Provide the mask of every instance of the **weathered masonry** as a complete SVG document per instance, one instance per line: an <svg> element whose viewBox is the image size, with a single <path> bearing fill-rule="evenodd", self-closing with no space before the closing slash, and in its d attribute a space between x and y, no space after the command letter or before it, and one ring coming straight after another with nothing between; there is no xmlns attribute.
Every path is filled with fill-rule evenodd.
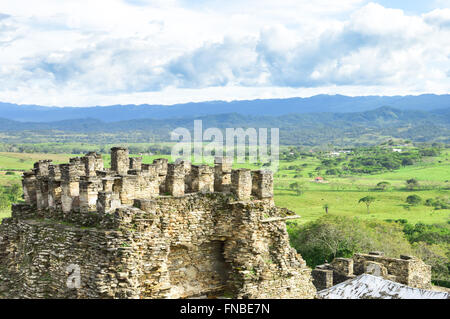
<svg viewBox="0 0 450 319"><path fill-rule="evenodd" d="M399 258L393 258L385 257L382 252L371 252L368 254L356 254L351 258L336 258L329 264L318 265L312 272L314 283L318 291L326 289L352 278L365 273L377 276L415 288L427 289L431 289L431 267L416 257L403 255Z"/></svg>
<svg viewBox="0 0 450 319"><path fill-rule="evenodd" d="M0 227L0 297L12 298L181 298L210 295L243 298L313 298L316 294L310 271L301 257L290 246L284 220L295 217L292 212L275 206L273 202L273 174L268 171L252 171L245 169L231 169L231 161L219 157L214 168L206 165L197 166L185 161L170 163L165 159L157 159L151 164L142 164L142 158L130 157L126 148L115 147L111 151L111 169L105 170L100 154L90 153L83 157L71 159L68 164L53 165L51 161L38 161L33 170L23 174L24 204L13 204L12 217L4 219Z"/></svg>

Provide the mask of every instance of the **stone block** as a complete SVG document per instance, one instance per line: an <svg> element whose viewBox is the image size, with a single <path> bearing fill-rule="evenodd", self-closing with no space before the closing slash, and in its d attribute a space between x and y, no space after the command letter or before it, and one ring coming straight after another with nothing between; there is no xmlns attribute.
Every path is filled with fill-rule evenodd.
<svg viewBox="0 0 450 319"><path fill-rule="evenodd" d="M257 170L252 172L252 194L259 199L273 198L273 172L269 170Z"/></svg>
<svg viewBox="0 0 450 319"><path fill-rule="evenodd" d="M111 170L115 171L117 174L122 175L126 175L128 171L129 167L129 152L127 148L119 147L115 147L111 149Z"/></svg>
<svg viewBox="0 0 450 319"><path fill-rule="evenodd" d="M250 200L252 188L252 182L251 171L248 169L238 169L232 170L231 179L231 189L232 193L236 195L239 200Z"/></svg>

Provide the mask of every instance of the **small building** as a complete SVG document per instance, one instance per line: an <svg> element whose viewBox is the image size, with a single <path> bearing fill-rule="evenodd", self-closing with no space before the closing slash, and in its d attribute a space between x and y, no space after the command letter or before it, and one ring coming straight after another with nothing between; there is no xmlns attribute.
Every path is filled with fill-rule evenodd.
<svg viewBox="0 0 450 319"><path fill-rule="evenodd" d="M411 256L402 255L398 258L385 257L383 252L374 251L367 254L356 254L351 258L335 258L332 262L317 266L312 272L313 282L318 291L329 288L343 282L356 277L362 274L369 274L379 276L389 280L415 288L428 289L432 288L431 281L431 267L418 258Z"/></svg>
<svg viewBox="0 0 450 319"><path fill-rule="evenodd" d="M447 292L435 291L410 287L381 277L368 274L363 274L354 278L318 292L318 298L323 299L449 299L449 295Z"/></svg>
<svg viewBox="0 0 450 319"><path fill-rule="evenodd" d="M318 183L320 183L324 182L324 178L319 176L315 178L314 181Z"/></svg>

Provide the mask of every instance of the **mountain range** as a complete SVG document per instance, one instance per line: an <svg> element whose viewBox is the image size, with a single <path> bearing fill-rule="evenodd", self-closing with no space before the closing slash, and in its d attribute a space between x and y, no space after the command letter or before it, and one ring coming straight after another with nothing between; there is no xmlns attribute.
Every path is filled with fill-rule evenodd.
<svg viewBox="0 0 450 319"><path fill-rule="evenodd" d="M428 111L414 110L405 110L384 106L370 111L341 113L336 112L294 113L279 116L267 115L249 115L236 113L214 114L165 119L137 119L109 122L95 118L73 119L49 122L21 122L0 117L0 142L11 143L81 142L105 144L115 141L122 143L165 142L170 141L170 132L176 128L181 127L193 130L194 120L202 120L203 129L214 127L221 129L232 128L280 128L280 143L292 145L322 145L330 143L338 145L364 145L376 143L391 137L407 139L420 142L439 142L450 143L450 107Z"/></svg>
<svg viewBox="0 0 450 319"><path fill-rule="evenodd" d="M415 96L364 96L352 97L340 95L318 95L306 98L266 99L233 101L229 102L219 101L179 104L169 106L161 105L123 105L80 107L52 107L32 105L20 105L0 102L0 118L23 122L50 122L79 119L93 119L108 122L143 119L179 119L215 115L236 113L241 115L277 117L290 114L321 113L346 113L370 111L384 106L388 106L403 111L413 110L418 111L429 111L450 108L450 94L443 95L426 94Z"/></svg>

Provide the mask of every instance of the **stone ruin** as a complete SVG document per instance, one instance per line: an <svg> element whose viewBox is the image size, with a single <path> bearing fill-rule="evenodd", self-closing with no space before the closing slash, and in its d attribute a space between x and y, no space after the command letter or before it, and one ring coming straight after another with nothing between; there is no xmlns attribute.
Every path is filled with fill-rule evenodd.
<svg viewBox="0 0 450 319"><path fill-rule="evenodd" d="M336 258L330 263L317 266L312 272L313 282L318 291L329 288L347 280L352 279L364 273L376 276L415 288L426 289L431 289L431 266L427 265L421 260L413 256L400 255L400 259L385 257L383 253L378 251L367 254L354 254L353 258Z"/></svg>
<svg viewBox="0 0 450 319"><path fill-rule="evenodd" d="M230 160L217 157L214 168L206 165L196 165L180 160L169 164L167 159L155 159L152 164L143 164L140 157L130 157L126 148L114 147L111 151L111 169L105 169L100 154L90 153L82 157L71 158L68 164L56 165L47 160L36 162L32 171L23 173L23 189L25 203L12 205L12 217L3 219L0 229L0 297L7 298L178 298L222 296L236 298L315 298L316 290L312 282L311 271L289 243L285 220L299 217L292 212L275 206L273 200L273 173L264 170L232 169Z"/></svg>

